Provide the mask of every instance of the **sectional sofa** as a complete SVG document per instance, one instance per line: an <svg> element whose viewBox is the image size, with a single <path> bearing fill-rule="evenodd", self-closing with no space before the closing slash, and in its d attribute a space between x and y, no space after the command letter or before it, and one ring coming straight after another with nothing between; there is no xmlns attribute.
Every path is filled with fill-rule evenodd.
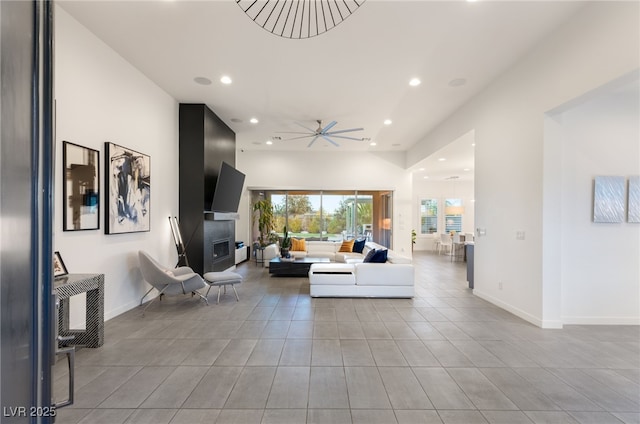
<svg viewBox="0 0 640 424"><path fill-rule="evenodd" d="M411 258L402 255L374 242L367 242L362 253L350 252L340 252L341 242L323 241L305 241L306 250L291 250L290 254L295 257L329 258L331 263L323 263L313 264L309 272L310 292L311 297L386 297L410 298L414 296L414 269ZM387 250L387 261L383 263L362 263L365 257L371 249L381 250ZM279 255L279 249L276 244L265 247L264 254L264 262L267 267L270 260Z"/></svg>

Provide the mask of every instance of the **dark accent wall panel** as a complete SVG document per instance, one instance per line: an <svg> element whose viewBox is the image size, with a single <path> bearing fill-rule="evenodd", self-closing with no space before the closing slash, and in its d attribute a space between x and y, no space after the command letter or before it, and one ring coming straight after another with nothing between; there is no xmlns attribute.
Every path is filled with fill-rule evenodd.
<svg viewBox="0 0 640 424"><path fill-rule="evenodd" d="M215 188L221 164L224 161L235 167L235 133L213 112L208 107L204 106L204 179L204 198L205 210L211 210L211 205L213 200Z"/></svg>
<svg viewBox="0 0 640 424"><path fill-rule="evenodd" d="M218 261L212 264L212 238L219 235L218 225L232 233L226 235L233 244L235 237L235 223L225 224L215 221L207 221L205 226L205 212L210 211L220 166L223 161L235 166L235 133L212 111L205 104L180 104L179 109L179 215L181 229L185 240L187 256L190 266L198 273L222 270L234 265L235 261L231 258L231 265L226 261Z"/></svg>

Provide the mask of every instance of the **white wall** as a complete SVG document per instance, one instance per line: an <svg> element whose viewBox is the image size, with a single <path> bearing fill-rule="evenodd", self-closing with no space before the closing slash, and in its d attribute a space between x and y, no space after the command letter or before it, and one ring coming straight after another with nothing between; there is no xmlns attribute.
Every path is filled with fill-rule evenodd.
<svg viewBox="0 0 640 424"><path fill-rule="evenodd" d="M70 273L105 273L105 318L109 319L135 306L149 286L142 281L137 262L137 251L142 248L162 262L172 266L176 259L175 247L171 239L167 216L178 214L178 152L177 103L169 96L60 8L56 6L55 39L56 154L55 229L54 249L60 252ZM151 231L117 235L104 235L104 172L104 141L109 141L151 155ZM100 230L62 232L62 140L68 141L100 151ZM72 324L83 321L84 305L80 302L72 302Z"/></svg>
<svg viewBox="0 0 640 424"><path fill-rule="evenodd" d="M560 127L555 136L547 143L559 143L561 151L560 178L554 182L561 187L560 214L560 278L562 286L562 322L570 324L640 324L640 267L637 262L640 257L640 224L635 223L605 224L594 223L592 218L593 178L599 175L617 175L621 176L640 175L640 132L639 81L636 74L631 86L624 80L621 87L615 86L567 110L554 114L553 119Z"/></svg>
<svg viewBox="0 0 640 424"><path fill-rule="evenodd" d="M462 199L462 203L465 209L462 222L462 233L474 233L474 217L475 213L474 190L474 181L456 181L454 186L451 181L432 181L418 178L413 184L414 212L413 226L416 230L417 236L414 250L432 250L433 246L434 238L439 238L444 231L445 226L443 210L445 199L450 198L457 198ZM439 200L438 234L434 235L420 235L420 200L434 198Z"/></svg>
<svg viewBox="0 0 640 424"><path fill-rule="evenodd" d="M412 185L411 174L400 166L371 153L354 153L335 149L328 152L291 152L237 151L236 167L246 174L245 187L239 210L240 218L236 225L236 236L237 240L251 241L250 228L251 206L247 188L334 190L338 189L359 190L393 190L393 249L406 255L411 255L412 195Z"/></svg>
<svg viewBox="0 0 640 424"><path fill-rule="evenodd" d="M546 267L558 266L543 251L543 212L547 201L543 175L544 114L554 108L589 91L640 67L639 4L634 2L601 2L588 4L581 12L542 42L494 83L445 121L422 141L406 153L407 166L412 165L470 130L475 130L475 195L476 227L486 228L486 236L476 238L475 259L475 288L474 293L541 327L562 327L560 285L544 271ZM525 240L516 240L516 231L525 231ZM623 295L632 296L633 291Z"/></svg>

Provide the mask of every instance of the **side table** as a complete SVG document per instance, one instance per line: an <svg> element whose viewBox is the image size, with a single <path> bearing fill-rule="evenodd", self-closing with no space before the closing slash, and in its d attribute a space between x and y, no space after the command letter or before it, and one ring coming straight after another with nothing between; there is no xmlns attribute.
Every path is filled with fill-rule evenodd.
<svg viewBox="0 0 640 424"><path fill-rule="evenodd" d="M265 263L264 262L264 252L265 248L264 246L254 245L255 259L255 261L256 265Z"/></svg>
<svg viewBox="0 0 640 424"><path fill-rule="evenodd" d="M60 302L58 319L59 335L63 337L74 336L69 340L59 342L65 345L81 345L87 347L94 348L102 346L104 342L104 274L69 274L54 280L54 288ZM86 292L86 330L74 330L69 328L69 299L73 296Z"/></svg>

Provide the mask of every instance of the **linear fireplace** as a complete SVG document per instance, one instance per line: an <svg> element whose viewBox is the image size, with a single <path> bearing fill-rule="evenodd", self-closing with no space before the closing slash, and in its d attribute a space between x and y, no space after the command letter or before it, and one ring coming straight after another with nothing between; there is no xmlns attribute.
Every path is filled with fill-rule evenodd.
<svg viewBox="0 0 640 424"><path fill-rule="evenodd" d="M223 239L221 240L217 240L213 242L213 255L212 259L213 263L219 262L219 261L227 259L230 255L230 245L231 241L228 239Z"/></svg>
<svg viewBox="0 0 640 424"><path fill-rule="evenodd" d="M223 271L235 266L235 221L227 220L223 220L219 221L214 219L214 213L205 212L204 223L204 254L203 273L214 271Z"/></svg>

